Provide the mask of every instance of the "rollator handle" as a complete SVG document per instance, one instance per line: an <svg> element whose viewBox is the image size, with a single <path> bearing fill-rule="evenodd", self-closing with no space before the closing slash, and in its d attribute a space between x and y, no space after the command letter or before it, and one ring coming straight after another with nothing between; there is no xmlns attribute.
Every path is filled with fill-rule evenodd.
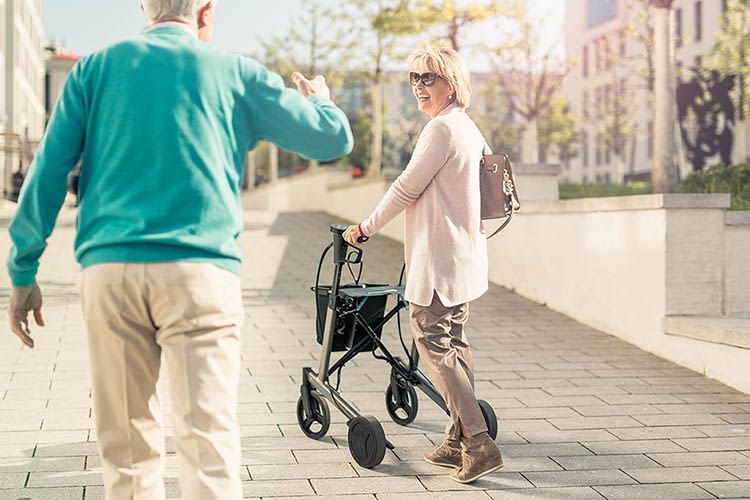
<svg viewBox="0 0 750 500"><path fill-rule="evenodd" d="M332 224L330 227L331 232L335 234L342 235L346 230L350 226L338 224ZM364 243L369 241L369 237L364 235L357 238L357 243Z"/></svg>
<svg viewBox="0 0 750 500"><path fill-rule="evenodd" d="M355 247L344 240L343 234L348 227L347 225L335 224L330 225L330 230L333 234L334 246L334 263L339 264L359 264L361 261L363 252L362 249ZM351 252L346 251L348 248L352 248Z"/></svg>

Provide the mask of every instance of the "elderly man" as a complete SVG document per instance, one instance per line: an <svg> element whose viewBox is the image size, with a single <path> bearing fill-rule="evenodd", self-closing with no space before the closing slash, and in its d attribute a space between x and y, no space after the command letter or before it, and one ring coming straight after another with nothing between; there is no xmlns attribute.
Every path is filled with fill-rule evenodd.
<svg viewBox="0 0 750 500"><path fill-rule="evenodd" d="M245 155L259 140L268 140L311 159L328 160L350 153L353 137L345 114L331 102L322 76L310 81L296 72L293 76L298 90L286 89L281 78L251 59L219 51L205 43L213 34L215 0L143 0L142 7L151 25L145 32L82 59L72 70L24 186L10 231L13 243L8 265L13 287L9 310L12 331L29 347L34 347L27 316L31 310L38 325L43 325L41 292L36 283L37 265L65 196L67 173L82 159L75 254L83 269L81 296L88 335L97 432L107 499L153 499L164 498L163 467L164 442L155 387L163 355L167 365L182 492L185 499L241 499L240 442L236 411L240 366L240 328L243 318L239 272L241 253L236 240L243 226L239 192Z"/></svg>

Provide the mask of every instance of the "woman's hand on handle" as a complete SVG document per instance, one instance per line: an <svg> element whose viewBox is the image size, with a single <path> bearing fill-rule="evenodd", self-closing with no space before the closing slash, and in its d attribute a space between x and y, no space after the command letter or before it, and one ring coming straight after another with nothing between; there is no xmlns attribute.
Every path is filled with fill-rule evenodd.
<svg viewBox="0 0 750 500"><path fill-rule="evenodd" d="M362 241L361 238L368 238L361 231L359 225L350 225L343 234L344 239L350 244L356 246L362 243L367 240Z"/></svg>

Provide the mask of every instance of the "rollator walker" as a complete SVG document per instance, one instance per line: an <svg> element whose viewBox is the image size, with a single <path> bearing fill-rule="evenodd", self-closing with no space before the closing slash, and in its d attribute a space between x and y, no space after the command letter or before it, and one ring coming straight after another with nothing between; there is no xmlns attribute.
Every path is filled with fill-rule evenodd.
<svg viewBox="0 0 750 500"><path fill-rule="evenodd" d="M361 270L363 249L347 244L343 237L346 225L330 225L333 241L322 253L313 290L316 298L316 327L317 341L323 346L317 373L310 367L303 367L300 394L296 410L298 423L304 434L313 439L323 438L329 429L331 418L328 401L347 417L348 433L348 445L351 455L360 466L370 468L380 464L384 458L386 449L394 449L394 445L386 438L382 425L374 416L360 414L354 406L346 400L338 390L342 368L360 353L369 352L388 363L391 368L390 384L385 388L385 403L388 414L397 424L405 426L414 421L418 412L417 387L449 415L445 402L433 384L418 368L418 354L414 340L408 350L403 340L399 323L399 335L407 360L393 356L381 339L383 326L409 304L405 299L403 286L360 284L358 276L353 284L341 285L343 266L359 265ZM478 402L492 439L497 438L498 422L493 408L484 400ZM320 285L320 273L326 254L333 247L333 277L330 285ZM396 297L396 304L386 313L386 303L389 296ZM345 352L336 362L331 364L332 352ZM331 385L331 377L337 373L337 384ZM361 243L368 238L360 238Z"/></svg>

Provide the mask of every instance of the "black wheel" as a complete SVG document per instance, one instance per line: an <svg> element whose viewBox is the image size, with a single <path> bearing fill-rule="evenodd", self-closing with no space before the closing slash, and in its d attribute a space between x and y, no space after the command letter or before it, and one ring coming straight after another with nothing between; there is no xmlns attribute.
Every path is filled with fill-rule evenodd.
<svg viewBox="0 0 750 500"><path fill-rule="evenodd" d="M310 405L311 415L306 415L302 397L299 398L297 404L297 417L298 423L303 433L307 436L313 439L320 439L326 434L330 426L330 411L327 404L321 395L318 392L310 391Z"/></svg>
<svg viewBox="0 0 750 500"><path fill-rule="evenodd" d="M381 463L385 455L386 447L386 441L384 432L382 426L375 417L369 416L359 416L349 421L348 440L348 444L350 452L355 461L361 466L365 468L371 468Z"/></svg>
<svg viewBox="0 0 750 500"><path fill-rule="evenodd" d="M497 417L491 405L487 401L483 400L478 400L478 403L482 412L484 419L488 429L488 433L493 440L495 440L497 436L499 426Z"/></svg>
<svg viewBox="0 0 750 500"><path fill-rule="evenodd" d="M410 383L403 381L403 385L399 384L394 392L394 384L389 384L386 390L385 399L387 412L394 422L400 425L405 426L413 422L417 415L418 411L418 400L416 391Z"/></svg>

